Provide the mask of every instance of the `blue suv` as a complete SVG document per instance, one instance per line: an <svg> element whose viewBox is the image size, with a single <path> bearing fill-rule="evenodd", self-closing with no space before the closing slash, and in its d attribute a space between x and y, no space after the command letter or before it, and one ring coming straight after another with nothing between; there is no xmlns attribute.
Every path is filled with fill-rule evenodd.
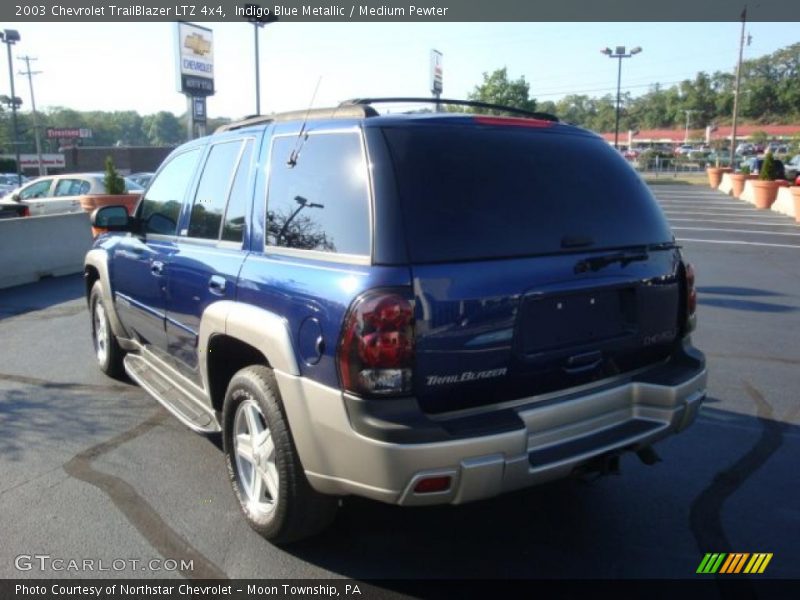
<svg viewBox="0 0 800 600"><path fill-rule="evenodd" d="M97 239L85 260L85 278L97 363L112 377L126 373L190 428L203 433L221 432L232 488L251 527L278 544L316 534L332 520L340 496L355 495L406 506L469 502L573 474L613 470L621 453L633 450L649 465L657 460L651 444L692 424L705 395L706 361L690 342L696 304L693 269L685 261L653 196L624 159L599 137L548 115L488 106L517 116L485 116L473 112L480 103L447 100L472 112L378 114L379 98L334 107L254 118L226 126L175 150L156 173L132 218L120 207L104 207L93 214L93 225L110 231Z"/></svg>

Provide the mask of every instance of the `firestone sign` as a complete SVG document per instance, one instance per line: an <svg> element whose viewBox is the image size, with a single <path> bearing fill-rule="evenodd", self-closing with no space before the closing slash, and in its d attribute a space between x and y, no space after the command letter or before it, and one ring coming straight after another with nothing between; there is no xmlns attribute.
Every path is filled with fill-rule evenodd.
<svg viewBox="0 0 800 600"><path fill-rule="evenodd" d="M87 128L47 128L47 138L50 139L77 138L92 138L92 130Z"/></svg>
<svg viewBox="0 0 800 600"><path fill-rule="evenodd" d="M213 43L213 35L212 30L189 23L179 22L177 26L177 71L179 76L178 85L178 90L182 93L192 96L206 96L214 94Z"/></svg>

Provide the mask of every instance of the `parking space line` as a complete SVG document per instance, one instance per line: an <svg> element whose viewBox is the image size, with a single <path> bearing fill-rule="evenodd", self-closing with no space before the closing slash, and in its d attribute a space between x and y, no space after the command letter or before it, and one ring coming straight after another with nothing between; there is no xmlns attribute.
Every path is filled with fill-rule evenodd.
<svg viewBox="0 0 800 600"><path fill-rule="evenodd" d="M664 210L665 214L688 215L694 215L699 216L704 215L722 217L749 217L752 215L742 215L733 213L698 211L686 211ZM784 215L776 214L771 215L769 214L765 214L760 211L757 213L754 209L752 216L758 215L759 218L773 219L778 220L788 218Z"/></svg>
<svg viewBox="0 0 800 600"><path fill-rule="evenodd" d="M778 244L772 243L752 242L733 240L713 240L703 239L681 238L676 238L677 241L684 242L691 242L717 244L740 245L770 247L791 248L800 250L800 245Z"/></svg>
<svg viewBox="0 0 800 600"><path fill-rule="evenodd" d="M769 235L790 236L795 236L800 237L800 233L780 232L757 230L731 229L727 228L715 228L693 227L689 227L673 226L672 229L675 230L709 231L726 232Z"/></svg>
<svg viewBox="0 0 800 600"><path fill-rule="evenodd" d="M796 224L790 221L785 223L777 222L757 222L755 221L751 222L739 220L709 219L686 218L674 217L670 217L668 221L681 222L688 221L692 222L715 223L729 224L746 225L772 226L779 227L796 228Z"/></svg>

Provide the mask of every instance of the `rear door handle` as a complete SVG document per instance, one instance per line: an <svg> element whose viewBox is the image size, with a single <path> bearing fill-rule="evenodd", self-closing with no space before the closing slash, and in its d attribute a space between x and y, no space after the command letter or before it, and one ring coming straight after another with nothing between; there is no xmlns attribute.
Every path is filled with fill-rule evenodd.
<svg viewBox="0 0 800 600"><path fill-rule="evenodd" d="M164 265L162 261L153 261L151 264L151 273L155 276L159 276L159 277L163 275L163 271Z"/></svg>
<svg viewBox="0 0 800 600"><path fill-rule="evenodd" d="M216 295L224 295L225 291L226 283L226 279L219 275L213 275L209 281L208 287L210 292Z"/></svg>

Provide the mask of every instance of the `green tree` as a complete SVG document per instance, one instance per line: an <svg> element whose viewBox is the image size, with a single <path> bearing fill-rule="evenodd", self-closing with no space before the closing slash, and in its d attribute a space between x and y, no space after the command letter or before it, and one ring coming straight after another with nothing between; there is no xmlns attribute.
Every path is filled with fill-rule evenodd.
<svg viewBox="0 0 800 600"><path fill-rule="evenodd" d="M125 194L125 183L122 177L118 173L113 163L112 157L110 155L106 157L105 164L105 172L104 183L107 194L117 195L118 194Z"/></svg>
<svg viewBox="0 0 800 600"><path fill-rule="evenodd" d="M475 87L473 91L468 94L468 99L483 102L497 104L532 111L536 111L536 100L529 97L529 85L523 76L515 80L509 80L506 67L488 73L483 72L483 82ZM492 110L486 111L479 109L490 114L506 114L502 111Z"/></svg>
<svg viewBox="0 0 800 600"><path fill-rule="evenodd" d="M181 125L180 121L173 113L165 111L161 111L145 118L143 122L146 132L147 139L151 145L160 146L166 146L175 145L181 143L186 140L185 130Z"/></svg>

